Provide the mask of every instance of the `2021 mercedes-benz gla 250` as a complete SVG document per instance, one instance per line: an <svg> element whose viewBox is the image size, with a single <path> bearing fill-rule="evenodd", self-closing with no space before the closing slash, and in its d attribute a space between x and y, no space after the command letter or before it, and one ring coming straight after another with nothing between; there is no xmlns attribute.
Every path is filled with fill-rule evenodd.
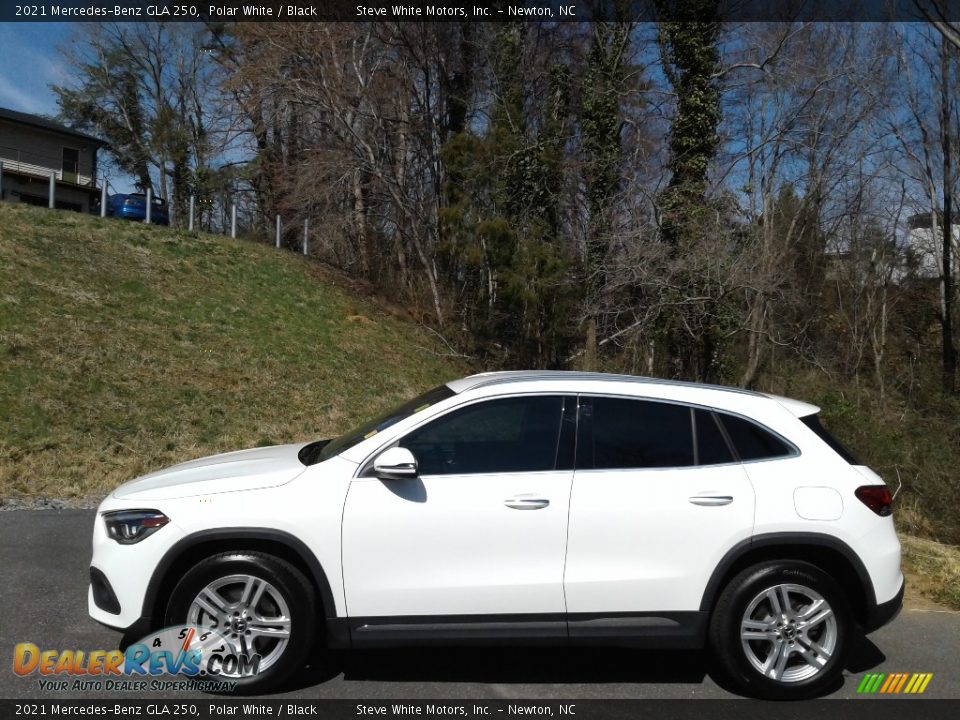
<svg viewBox="0 0 960 720"><path fill-rule="evenodd" d="M130 632L184 624L215 630L234 653L257 656L256 673L237 677L240 692L257 692L280 684L303 665L309 653L334 648L398 645L548 642L633 645L650 648L709 648L740 692L761 697L796 698L820 695L837 683L855 632L872 630L894 618L902 602L903 580L888 488L874 472L860 464L819 424L818 408L800 401L728 388L623 376L560 372L510 372L477 375L447 383L334 440L241 451L184 463L122 485L102 502L95 521L88 610L97 621Z"/></svg>

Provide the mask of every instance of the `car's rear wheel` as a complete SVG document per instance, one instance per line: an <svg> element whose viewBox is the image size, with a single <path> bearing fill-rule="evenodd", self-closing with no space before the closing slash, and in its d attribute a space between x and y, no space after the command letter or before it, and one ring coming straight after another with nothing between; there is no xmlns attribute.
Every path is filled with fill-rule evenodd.
<svg viewBox="0 0 960 720"><path fill-rule="evenodd" d="M236 665L233 661L216 665L217 679L237 682L236 690L244 693L261 692L278 686L304 665L314 637L316 612L313 587L298 569L282 559L259 552L238 551L221 553L205 559L192 568L175 587L168 602L165 620L167 625L185 624L212 630L223 639L223 654L244 659ZM257 671L251 675L243 670L254 665Z"/></svg>
<svg viewBox="0 0 960 720"><path fill-rule="evenodd" d="M738 689L748 695L773 699L799 699L819 696L838 684L853 631L853 620L843 591L831 577L812 564L795 561L782 561L756 565L746 569L733 578L723 590L711 617L710 643L719 665Z"/></svg>

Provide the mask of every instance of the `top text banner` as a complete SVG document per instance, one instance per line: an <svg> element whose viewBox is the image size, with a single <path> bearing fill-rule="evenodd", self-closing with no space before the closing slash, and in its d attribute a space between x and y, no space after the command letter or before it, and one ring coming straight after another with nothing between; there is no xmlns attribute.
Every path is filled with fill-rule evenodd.
<svg viewBox="0 0 960 720"><path fill-rule="evenodd" d="M336 22L378 21L403 22L455 22L459 21L498 22L521 21L552 22L684 20L738 22L784 21L960 21L960 0L716 0L716 13L704 11L712 5L709 0L521 0L514 1L480 0L443 2L363 0L219 0L165 2L161 0L70 0L27 2L0 0L0 22L289 22L293 21Z"/></svg>

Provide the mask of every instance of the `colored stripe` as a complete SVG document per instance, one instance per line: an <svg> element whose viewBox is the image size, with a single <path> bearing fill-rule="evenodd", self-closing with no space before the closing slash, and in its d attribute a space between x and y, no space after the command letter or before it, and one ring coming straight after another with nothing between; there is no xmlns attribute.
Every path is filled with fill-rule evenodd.
<svg viewBox="0 0 960 720"><path fill-rule="evenodd" d="M866 692L866 689L873 679L874 675L871 673L865 675L861 681L856 691L858 694L862 694Z"/></svg>
<svg viewBox="0 0 960 720"><path fill-rule="evenodd" d="M191 627L188 632L182 644L182 651L185 652L189 647L191 643L195 633L195 629Z"/></svg>
<svg viewBox="0 0 960 720"><path fill-rule="evenodd" d="M880 694L885 694L889 692L896 683L899 677L899 673L892 673L887 676L887 678L879 690Z"/></svg>
<svg viewBox="0 0 960 720"><path fill-rule="evenodd" d="M912 674L911 678L904 691L904 693L910 694L914 692L914 687L918 685L918 680L920 676L917 674Z"/></svg>
<svg viewBox="0 0 960 720"><path fill-rule="evenodd" d="M881 683L885 677L885 673L877 673L873 682L868 692L872 694L877 692L879 688Z"/></svg>
<svg viewBox="0 0 960 720"><path fill-rule="evenodd" d="M896 693L900 693L902 689L908 678L908 673L903 673L896 687L892 692Z"/></svg>
<svg viewBox="0 0 960 720"><path fill-rule="evenodd" d="M926 689L933 676L933 673L928 673L921 686L917 693L923 693Z"/></svg>

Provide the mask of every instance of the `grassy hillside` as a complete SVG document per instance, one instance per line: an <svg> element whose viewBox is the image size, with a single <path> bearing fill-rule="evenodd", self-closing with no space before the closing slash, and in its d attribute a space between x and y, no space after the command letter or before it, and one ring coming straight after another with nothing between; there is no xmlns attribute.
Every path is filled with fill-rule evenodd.
<svg viewBox="0 0 960 720"><path fill-rule="evenodd" d="M290 253L242 241L0 203L0 498L49 497L95 499L129 478L182 460L232 449L326 437L430 386L464 373L465 369L441 358L430 339L414 326L333 285L316 264Z"/></svg>

